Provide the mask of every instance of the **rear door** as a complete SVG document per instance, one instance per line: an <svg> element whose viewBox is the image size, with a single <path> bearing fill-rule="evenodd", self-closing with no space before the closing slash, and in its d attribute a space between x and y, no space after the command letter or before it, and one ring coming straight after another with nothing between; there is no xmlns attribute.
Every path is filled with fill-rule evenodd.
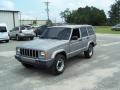
<svg viewBox="0 0 120 90"><path fill-rule="evenodd" d="M12 31L11 29L10 36L12 37L16 37L16 36L19 32L19 27L15 27Z"/></svg>
<svg viewBox="0 0 120 90"><path fill-rule="evenodd" d="M91 26L87 27L87 28L89 36L89 40L92 41L94 41L96 44L96 36L92 26Z"/></svg>
<svg viewBox="0 0 120 90"><path fill-rule="evenodd" d="M82 43L83 48L86 48L88 44L90 37L88 36L87 27L81 27L80 30L81 31Z"/></svg>

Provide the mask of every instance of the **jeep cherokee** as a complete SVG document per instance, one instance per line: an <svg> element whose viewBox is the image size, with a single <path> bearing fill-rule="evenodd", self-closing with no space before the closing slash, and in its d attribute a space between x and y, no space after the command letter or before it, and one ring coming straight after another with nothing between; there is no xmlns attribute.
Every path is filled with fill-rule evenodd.
<svg viewBox="0 0 120 90"><path fill-rule="evenodd" d="M41 36L40 39L39 39L32 41L29 42L21 46L16 47L16 53L15 58L22 63L22 65L28 68L28 67L35 66L41 66L49 68L52 72L52 73L57 75L62 73L64 71L65 67L65 60L77 55L81 53L83 51L86 58L91 58L93 55L93 48L96 44L96 36L94 31L91 25L66 25L64 26L55 26L47 28Z"/></svg>

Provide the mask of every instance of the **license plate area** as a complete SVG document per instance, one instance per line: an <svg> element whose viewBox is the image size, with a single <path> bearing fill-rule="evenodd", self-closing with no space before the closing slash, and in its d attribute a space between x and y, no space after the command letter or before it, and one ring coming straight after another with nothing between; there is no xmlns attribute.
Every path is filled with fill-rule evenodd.
<svg viewBox="0 0 120 90"><path fill-rule="evenodd" d="M22 61L28 62L31 63L35 63L36 61L36 60L24 57L22 57Z"/></svg>

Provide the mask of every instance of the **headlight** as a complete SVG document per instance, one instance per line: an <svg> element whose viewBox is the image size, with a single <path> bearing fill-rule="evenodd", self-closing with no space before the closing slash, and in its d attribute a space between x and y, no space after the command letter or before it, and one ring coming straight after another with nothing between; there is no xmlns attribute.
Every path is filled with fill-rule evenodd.
<svg viewBox="0 0 120 90"><path fill-rule="evenodd" d="M20 54L20 48L16 48L16 54Z"/></svg>
<svg viewBox="0 0 120 90"><path fill-rule="evenodd" d="M45 56L45 52L40 52L41 57L42 56Z"/></svg>
<svg viewBox="0 0 120 90"><path fill-rule="evenodd" d="M43 58L47 59L48 57L48 53L43 51L40 51L39 54L39 58Z"/></svg>

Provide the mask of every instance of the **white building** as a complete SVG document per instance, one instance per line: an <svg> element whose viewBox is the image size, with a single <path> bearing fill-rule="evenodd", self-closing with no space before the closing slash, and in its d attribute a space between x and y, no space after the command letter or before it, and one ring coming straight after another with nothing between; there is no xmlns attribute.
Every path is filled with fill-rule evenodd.
<svg viewBox="0 0 120 90"><path fill-rule="evenodd" d="M15 27L18 26L19 26L19 11L15 11L5 10L0 10L0 23L4 23L8 26L8 30L10 30Z"/></svg>

